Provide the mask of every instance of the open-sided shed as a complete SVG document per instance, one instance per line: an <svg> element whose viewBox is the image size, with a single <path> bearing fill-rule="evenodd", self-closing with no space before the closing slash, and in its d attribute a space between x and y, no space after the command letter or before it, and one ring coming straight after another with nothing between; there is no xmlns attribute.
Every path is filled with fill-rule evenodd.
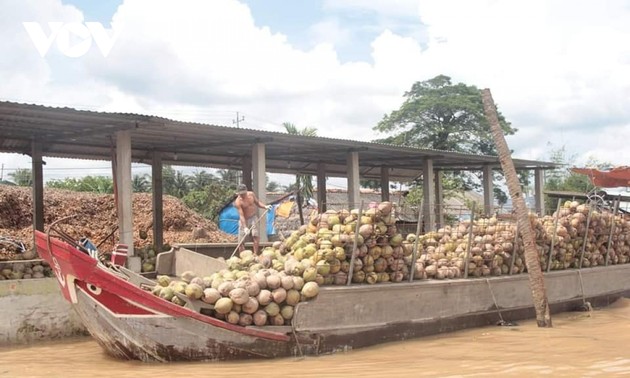
<svg viewBox="0 0 630 378"><path fill-rule="evenodd" d="M148 115L88 111L0 101L0 152L21 153L31 155L34 178L34 228L43 229L42 188L43 157L59 157L113 161L117 167L116 174L121 236L122 242L133 246L131 231L131 162L151 164L154 193L154 235L161 236L161 173L163 164L236 169L242 169L245 184L258 193L265 202L265 173L311 174L317 176L317 187L326 189L326 177L346 177L348 184L348 204L359 204L359 179L377 179L381 181L383 200L389 197L389 181L407 181L421 177L425 183L425 222L431 226L435 223L434 203L441 198L440 170L478 170L484 172L484 186L486 210L490 209L492 204L491 170L500 168L498 157L425 149L343 139L341 133L334 138L300 136L283 133L179 121ZM513 159L517 169L534 170L537 204L537 211L543 213L542 188L543 170L554 167L553 163L519 159ZM366 126L366 132L371 132L371 127Z"/></svg>

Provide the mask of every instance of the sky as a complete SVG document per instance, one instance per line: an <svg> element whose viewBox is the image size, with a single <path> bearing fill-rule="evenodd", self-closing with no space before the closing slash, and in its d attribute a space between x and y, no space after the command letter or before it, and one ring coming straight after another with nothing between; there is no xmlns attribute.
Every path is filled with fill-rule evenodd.
<svg viewBox="0 0 630 378"><path fill-rule="evenodd" d="M455 82L490 89L501 112L519 132L506 138L515 158L549 160L551 151L564 147L568 159L581 166L591 159L616 165L630 165L630 1L612 0L315 0L292 1L268 0L0 0L0 100L91 110L150 114L181 120L235 127L236 113L245 118L240 127L283 132L282 122L290 122L300 127L316 127L320 136L367 141L385 136L371 130L385 115L399 108L412 85L444 73ZM110 173L110 163L47 158L44 173L46 179ZM3 176L17 168L30 168L30 157L13 154L0 154ZM134 165L134 173L150 173L147 166Z"/></svg>

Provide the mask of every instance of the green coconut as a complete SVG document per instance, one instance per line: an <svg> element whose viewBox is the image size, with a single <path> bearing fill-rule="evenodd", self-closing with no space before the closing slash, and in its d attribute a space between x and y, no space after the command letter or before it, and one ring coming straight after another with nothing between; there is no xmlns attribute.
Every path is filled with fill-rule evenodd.
<svg viewBox="0 0 630 378"><path fill-rule="evenodd" d="M185 271L184 273L183 271L181 278L184 282L189 283L190 283L192 279L196 276L194 272L190 271Z"/></svg>
<svg viewBox="0 0 630 378"><path fill-rule="evenodd" d="M309 267L305 269L302 278L303 276L304 281L307 282L315 281L317 273L317 269L313 267Z"/></svg>
<svg viewBox="0 0 630 378"><path fill-rule="evenodd" d="M302 294L307 298L312 298L318 295L319 290L319 286L317 283L313 282L306 282L301 291L301 295Z"/></svg>
<svg viewBox="0 0 630 378"><path fill-rule="evenodd" d="M194 283L190 283L192 284L187 285L185 290L185 294L188 298L195 299L201 299L204 295L203 291L203 287L198 284Z"/></svg>
<svg viewBox="0 0 630 378"><path fill-rule="evenodd" d="M291 320L294 314L294 307L290 305L286 305L284 306L283 306L280 312L280 313L284 320Z"/></svg>
<svg viewBox="0 0 630 378"><path fill-rule="evenodd" d="M157 276L157 281L160 286L165 287L169 286L169 285L171 281L170 277L166 275L161 275Z"/></svg>
<svg viewBox="0 0 630 378"><path fill-rule="evenodd" d="M161 291L163 287L164 286L158 285L157 285L153 287L151 291L153 295L160 296Z"/></svg>
<svg viewBox="0 0 630 378"><path fill-rule="evenodd" d="M275 316L279 314L280 310L280 309L277 303L273 302L270 303L264 307L265 312L270 316Z"/></svg>
<svg viewBox="0 0 630 378"><path fill-rule="evenodd" d="M159 293L160 298L170 301L173 297L174 296L174 292L173 288L169 287L168 287L161 289L160 295Z"/></svg>
<svg viewBox="0 0 630 378"><path fill-rule="evenodd" d="M233 306L233 302L230 298L224 297L223 297L216 301L216 302L214 306L215 311L220 314L227 314L232 310Z"/></svg>
<svg viewBox="0 0 630 378"><path fill-rule="evenodd" d="M292 289L287 291L286 296L286 303L289 305L294 306L298 304L300 300L300 293L298 290Z"/></svg>
<svg viewBox="0 0 630 378"><path fill-rule="evenodd" d="M175 304L180 306L184 306L185 304L185 303L182 299L177 296L173 296L173 299L172 297L171 302Z"/></svg>

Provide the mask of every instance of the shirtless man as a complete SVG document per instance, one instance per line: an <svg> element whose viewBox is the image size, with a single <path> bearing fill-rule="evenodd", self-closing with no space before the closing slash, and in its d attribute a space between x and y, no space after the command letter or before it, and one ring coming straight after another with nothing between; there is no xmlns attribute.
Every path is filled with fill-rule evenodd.
<svg viewBox="0 0 630 378"><path fill-rule="evenodd" d="M266 209L270 209L272 205L264 205L257 197L254 192L248 190L244 184L240 184L237 189L238 195L234 202L234 205L238 211L239 215L239 240L241 240L247 236L248 232L251 232L253 243L253 251L256 256L258 254L259 244L259 236L256 213L257 208ZM242 243L239 248L240 252L244 250L244 243ZM266 222L264 222L266 228Z"/></svg>

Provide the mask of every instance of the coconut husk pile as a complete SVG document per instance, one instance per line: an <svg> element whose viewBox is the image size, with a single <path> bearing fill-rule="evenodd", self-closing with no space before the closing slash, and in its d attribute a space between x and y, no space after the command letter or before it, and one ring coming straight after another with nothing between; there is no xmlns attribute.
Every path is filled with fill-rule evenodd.
<svg viewBox="0 0 630 378"><path fill-rule="evenodd" d="M77 240L85 236L95 244L100 244L99 251L104 252L112 251L119 235L115 229L117 225L116 208L113 195L78 192L55 189L44 189L44 216L45 230L51 223L66 217L75 216L59 224L59 228ZM8 260L36 258L32 251L33 241L31 188L0 185L0 237L10 238L15 241L20 241L25 245L27 253L23 253L9 243L0 243L0 260ZM192 242L234 242L236 237L220 231L215 223L203 217L186 206L177 198L170 196L164 196L163 202L164 244ZM152 195L145 193L133 194L134 247L145 247L153 244L152 219ZM196 238L193 238L193 232L196 228ZM106 238L113 231L112 237Z"/></svg>

